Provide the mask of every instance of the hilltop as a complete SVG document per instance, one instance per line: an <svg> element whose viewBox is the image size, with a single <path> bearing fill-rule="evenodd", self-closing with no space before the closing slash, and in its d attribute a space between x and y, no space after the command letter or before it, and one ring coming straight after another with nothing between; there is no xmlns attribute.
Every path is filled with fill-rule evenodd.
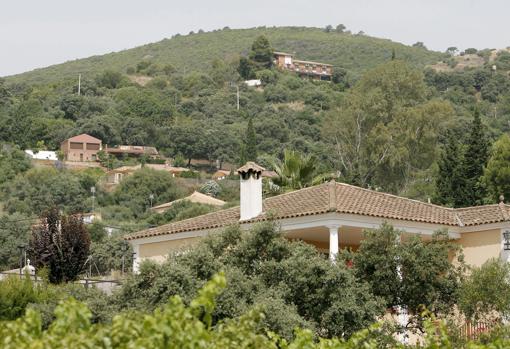
<svg viewBox="0 0 510 349"><path fill-rule="evenodd" d="M270 40L274 48L284 51L293 52L301 59L325 62L348 70L355 76L390 59L393 51L398 57L418 67L436 63L443 58L444 54L417 47L411 47L385 39L376 38L364 35L332 32L327 33L319 28L295 27L261 27L248 29L227 29L183 35L177 35L172 38L122 51L80 59L39 69L8 77L8 81L14 83L22 82L29 83L50 83L73 77L79 74L94 74L108 69L123 72L144 60L160 64L170 64L178 70L185 72L208 70L215 59L232 59L247 52L256 37L263 34Z"/></svg>

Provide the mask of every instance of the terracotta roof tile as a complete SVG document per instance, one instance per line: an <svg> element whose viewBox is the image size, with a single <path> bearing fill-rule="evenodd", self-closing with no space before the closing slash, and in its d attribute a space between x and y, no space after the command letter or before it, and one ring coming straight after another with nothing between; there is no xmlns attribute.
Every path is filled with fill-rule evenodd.
<svg viewBox="0 0 510 349"><path fill-rule="evenodd" d="M385 193L379 192L341 183L331 182L269 198L263 200L263 212L260 216L240 223L248 223L266 220L271 216L277 219L282 219L333 212L378 217L382 218L420 222L451 226L469 226L508 221L510 216L510 207L503 204L454 209L426 203ZM239 206L211 213L197 217L145 230L125 236L127 240L170 234L189 231L213 229L239 223Z"/></svg>
<svg viewBox="0 0 510 349"><path fill-rule="evenodd" d="M68 141L75 142L80 142L97 143L101 143L101 140L91 136L87 134L81 134L76 136L75 136L68 139Z"/></svg>

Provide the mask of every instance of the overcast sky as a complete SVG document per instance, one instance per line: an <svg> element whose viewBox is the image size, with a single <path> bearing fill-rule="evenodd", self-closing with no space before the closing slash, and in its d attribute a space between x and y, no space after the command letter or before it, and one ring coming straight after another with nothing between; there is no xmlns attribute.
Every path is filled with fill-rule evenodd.
<svg viewBox="0 0 510 349"><path fill-rule="evenodd" d="M244 28L264 25L268 26L277 25L316 26L320 27L342 23L355 33L362 30L369 35L387 38L407 44L422 40L428 48L444 51L448 46L486 48L499 48L510 46L510 31L508 25L510 10L510 0L323 0L188 0L184 1L168 0L88 0L84 1L62 0L2 0L0 15L0 76L9 75L74 59L121 50L160 40L176 33L187 33L192 30L203 29L207 31L228 26L232 28Z"/></svg>

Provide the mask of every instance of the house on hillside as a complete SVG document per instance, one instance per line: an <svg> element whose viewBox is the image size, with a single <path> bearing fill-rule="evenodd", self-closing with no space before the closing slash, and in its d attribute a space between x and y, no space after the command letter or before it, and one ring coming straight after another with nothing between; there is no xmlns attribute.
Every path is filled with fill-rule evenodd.
<svg viewBox="0 0 510 349"><path fill-rule="evenodd" d="M256 164L250 162L238 169L240 177L240 206L221 210L193 218L140 231L126 236L133 247L135 254L133 269L137 271L140 262L147 259L162 262L171 251L196 243L201 237L212 234L232 224L239 224L242 229L249 229L253 224L267 220L270 216L277 220L285 237L289 239L298 239L313 245L334 259L341 248L351 247L355 251L363 238L363 230L379 228L384 221L403 231L403 238L416 235L426 240L431 238L432 234L439 229L445 229L451 238L456 240L463 248L465 260L470 265L479 266L490 258L501 258L510 261L510 206L503 203L456 209L444 207L333 181L262 200L262 173L264 169Z"/></svg>
<svg viewBox="0 0 510 349"><path fill-rule="evenodd" d="M141 157L143 154L150 158L155 159L159 157L159 153L155 147L144 146L124 145L120 145L115 147L111 147L105 146L104 151L108 154L118 157L126 156L133 157Z"/></svg>
<svg viewBox="0 0 510 349"><path fill-rule="evenodd" d="M125 177L131 175L136 171L141 169L142 165L138 164L133 166L124 166L111 170L106 173L106 185L116 185L120 183ZM171 173L173 177L178 177L184 172L190 171L189 169L180 167L175 167L164 164L145 164L144 167L149 168L156 170L165 171Z"/></svg>
<svg viewBox="0 0 510 349"><path fill-rule="evenodd" d="M176 200L156 206L152 207L151 210L157 213L162 213L168 210L170 207L179 202L186 201L190 201L188 202L203 204L215 206L222 206L226 204L226 202L205 194L201 193L195 190L192 194L184 198Z"/></svg>
<svg viewBox="0 0 510 349"><path fill-rule="evenodd" d="M289 53L281 52L274 52L274 63L277 68L284 70L293 72L297 74L301 77L306 77L315 80L320 80L331 81L333 73L333 66L329 64L317 62L310 61L306 61L294 59L294 55Z"/></svg>
<svg viewBox="0 0 510 349"><path fill-rule="evenodd" d="M97 153L102 150L102 141L98 139L87 134L83 134L64 140L61 144L61 150L64 156L64 161L81 161L79 162L98 161Z"/></svg>

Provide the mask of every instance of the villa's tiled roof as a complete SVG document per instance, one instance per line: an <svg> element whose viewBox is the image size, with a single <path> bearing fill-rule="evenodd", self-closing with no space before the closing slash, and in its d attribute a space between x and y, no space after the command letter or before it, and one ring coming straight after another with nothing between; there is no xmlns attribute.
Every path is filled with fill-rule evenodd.
<svg viewBox="0 0 510 349"><path fill-rule="evenodd" d="M489 205L458 209L447 208L389 194L366 189L342 183L330 182L269 198L263 200L263 213L252 219L240 223L249 223L267 220L270 216L276 219L282 219L322 214L332 212L427 223L460 227L501 222L510 220L509 206L503 204ZM145 230L128 235L127 240L191 231L213 229L239 223L240 215L238 207L215 212L189 219Z"/></svg>

